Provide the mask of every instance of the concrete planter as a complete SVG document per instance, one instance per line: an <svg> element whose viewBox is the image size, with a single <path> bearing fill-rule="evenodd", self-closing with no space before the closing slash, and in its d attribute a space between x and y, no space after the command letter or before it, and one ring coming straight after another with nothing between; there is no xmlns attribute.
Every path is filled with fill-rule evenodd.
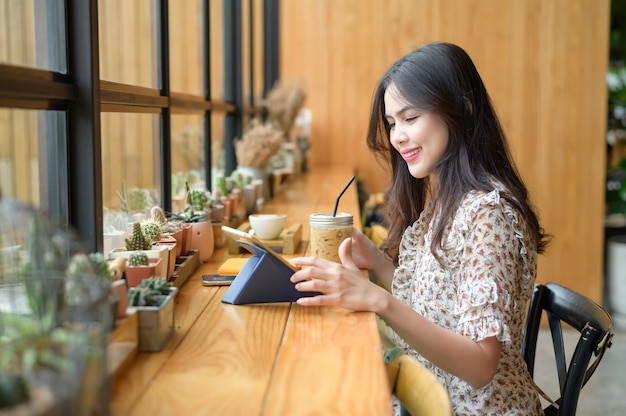
<svg viewBox="0 0 626 416"><path fill-rule="evenodd" d="M164 296L159 306L152 306L130 307L138 312L138 328L139 334L138 347L139 351L146 352L156 352L162 350L173 333L174 325L174 299L177 293L177 287L170 287L170 295Z"/></svg>

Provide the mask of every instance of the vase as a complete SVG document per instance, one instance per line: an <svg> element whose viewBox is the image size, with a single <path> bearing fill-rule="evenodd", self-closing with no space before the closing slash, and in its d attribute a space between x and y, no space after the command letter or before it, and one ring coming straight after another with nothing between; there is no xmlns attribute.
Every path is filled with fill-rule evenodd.
<svg viewBox="0 0 626 416"><path fill-rule="evenodd" d="M209 260L214 252L214 239L212 221L202 221L198 222L192 223L191 232L191 239L190 248L198 251L200 260L201 262L205 262Z"/></svg>

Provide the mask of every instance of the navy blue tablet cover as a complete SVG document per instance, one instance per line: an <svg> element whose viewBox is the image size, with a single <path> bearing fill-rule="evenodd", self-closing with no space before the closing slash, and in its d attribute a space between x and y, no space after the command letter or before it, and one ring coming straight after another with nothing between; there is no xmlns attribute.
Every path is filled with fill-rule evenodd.
<svg viewBox="0 0 626 416"><path fill-rule="evenodd" d="M222 303L237 304L246 304L280 302L292 302L301 297L318 295L318 292L299 292L295 289L295 285L289 280L294 271L277 258L274 253L270 253L252 242L237 240L237 243L253 254L244 265L235 278L222 299Z"/></svg>

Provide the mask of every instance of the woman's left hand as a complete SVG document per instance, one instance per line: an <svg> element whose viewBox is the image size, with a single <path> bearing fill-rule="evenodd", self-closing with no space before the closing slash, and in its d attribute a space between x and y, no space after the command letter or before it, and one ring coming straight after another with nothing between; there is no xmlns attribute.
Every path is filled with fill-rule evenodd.
<svg viewBox="0 0 626 416"><path fill-rule="evenodd" d="M385 290L370 282L368 276L355 265L349 253L350 244L344 244L340 249L339 254L342 264L315 257L305 257L295 258L291 260L294 264L304 267L292 275L291 281L296 284L296 290L304 292L320 292L321 296L303 297L297 300L298 304L306 306L315 306L328 305L337 306L356 311L373 311L376 299L380 292Z"/></svg>

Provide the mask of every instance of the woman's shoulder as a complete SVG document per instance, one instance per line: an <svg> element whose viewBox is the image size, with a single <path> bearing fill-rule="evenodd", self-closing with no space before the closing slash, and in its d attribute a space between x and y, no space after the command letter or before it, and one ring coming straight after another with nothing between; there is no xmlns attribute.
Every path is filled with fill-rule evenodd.
<svg viewBox="0 0 626 416"><path fill-rule="evenodd" d="M512 227L519 228L524 219L511 201L510 194L501 183L494 181L492 189L486 190L471 190L465 195L460 204L455 216L456 221L461 221L469 224L486 221L487 222L492 222L497 220L502 223L507 223Z"/></svg>
<svg viewBox="0 0 626 416"><path fill-rule="evenodd" d="M507 192L504 186L498 182L494 182L492 188L488 190L480 190L476 189L468 191L463 198L460 205L460 210L462 211L471 212L481 209L486 209L498 207L508 203L502 196L507 193Z"/></svg>

